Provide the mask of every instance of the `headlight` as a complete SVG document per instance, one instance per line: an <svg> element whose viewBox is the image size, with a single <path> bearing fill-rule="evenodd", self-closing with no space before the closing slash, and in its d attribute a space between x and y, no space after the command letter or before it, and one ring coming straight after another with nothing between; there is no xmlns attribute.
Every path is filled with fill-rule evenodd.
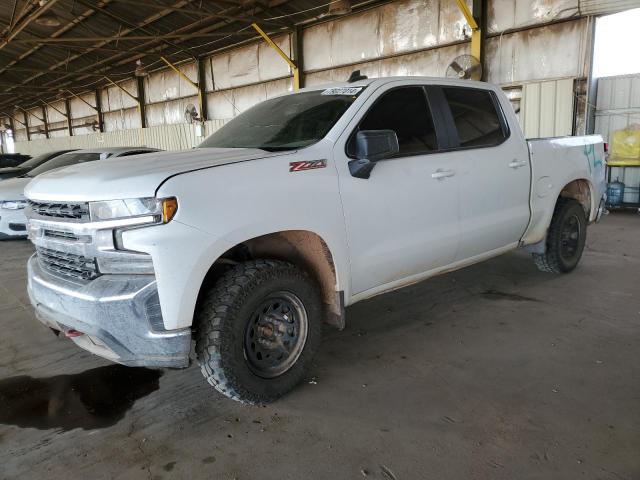
<svg viewBox="0 0 640 480"><path fill-rule="evenodd" d="M24 209L27 205L27 201L25 200L17 200L13 201L6 201L0 202L0 208L8 210L17 210Z"/></svg>
<svg viewBox="0 0 640 480"><path fill-rule="evenodd" d="M92 221L103 221L134 218L139 217L152 217L149 223L167 223L175 216L178 206L177 201L175 197L160 199L153 197L141 198L117 200L90 202L89 205L90 217Z"/></svg>

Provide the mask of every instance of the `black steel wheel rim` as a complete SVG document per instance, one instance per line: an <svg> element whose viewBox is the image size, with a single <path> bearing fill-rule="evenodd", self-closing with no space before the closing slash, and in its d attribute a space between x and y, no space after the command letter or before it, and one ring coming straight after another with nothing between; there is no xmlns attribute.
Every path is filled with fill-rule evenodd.
<svg viewBox="0 0 640 480"><path fill-rule="evenodd" d="M245 329L244 342L244 355L250 369L255 375L265 378L275 378L285 373L297 362L304 348L306 342L308 330L308 317L302 301L294 294L290 292L280 291L267 296L249 318Z"/></svg>
<svg viewBox="0 0 640 480"><path fill-rule="evenodd" d="M566 219L562 226L560 233L560 242L561 240L560 251L561 255L564 260L569 261L573 260L578 254L580 241L581 229L580 221L577 215L573 214Z"/></svg>

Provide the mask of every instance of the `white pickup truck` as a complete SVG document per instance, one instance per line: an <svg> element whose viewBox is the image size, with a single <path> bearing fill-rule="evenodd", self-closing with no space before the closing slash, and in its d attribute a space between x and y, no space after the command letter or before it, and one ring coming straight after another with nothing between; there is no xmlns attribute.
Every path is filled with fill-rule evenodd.
<svg viewBox="0 0 640 480"><path fill-rule="evenodd" d="M219 392L245 403L264 403L279 397L302 380L319 345L323 322L343 329L346 305L525 246L541 269L551 272L570 272L581 258L588 224L599 219L604 203L604 144L599 136L525 140L509 102L498 87L478 82L416 77L369 79L306 89L266 100L236 117L193 150L150 154L132 161L126 158L69 167L36 177L26 188L29 235L37 250L28 263L28 291L39 320L93 353L129 366L184 367L189 364L192 340L203 375Z"/></svg>

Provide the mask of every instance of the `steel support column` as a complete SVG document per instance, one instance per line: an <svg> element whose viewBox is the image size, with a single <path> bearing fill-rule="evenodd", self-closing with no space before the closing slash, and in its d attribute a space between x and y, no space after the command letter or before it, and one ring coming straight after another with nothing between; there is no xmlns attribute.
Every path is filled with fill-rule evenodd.
<svg viewBox="0 0 640 480"><path fill-rule="evenodd" d="M104 118L102 110L100 90L96 88L95 93L95 97L96 107L95 109L97 113L98 121L98 126L99 132L103 133L104 131Z"/></svg>
<svg viewBox="0 0 640 480"><path fill-rule="evenodd" d="M65 104L66 117L67 119L68 133L70 137L73 136L73 129L71 111L69 98L65 98L64 102Z"/></svg>
<svg viewBox="0 0 640 480"><path fill-rule="evenodd" d="M46 108L43 104L42 108L41 106L43 124L44 126L45 136L48 140L50 137L48 123L48 117L47 115Z"/></svg>
<svg viewBox="0 0 640 480"><path fill-rule="evenodd" d="M203 58L199 57L197 61L198 82L197 82L199 90L199 99L201 99L201 116L203 122L209 120L208 108L206 98L206 66L205 62Z"/></svg>
<svg viewBox="0 0 640 480"><path fill-rule="evenodd" d="M28 119L27 112L24 110L22 110L24 123L22 124L25 125L25 129L26 133L27 141L30 141L31 139L31 135L30 135Z"/></svg>
<svg viewBox="0 0 640 480"><path fill-rule="evenodd" d="M292 58L296 66L296 70L298 71L298 87L303 89L305 85L304 68L303 45L303 29L299 26L295 26L291 36Z"/></svg>
<svg viewBox="0 0 640 480"><path fill-rule="evenodd" d="M145 96L144 77L136 77L137 90L138 106L139 113L140 119L140 128L147 128L146 115L146 103Z"/></svg>

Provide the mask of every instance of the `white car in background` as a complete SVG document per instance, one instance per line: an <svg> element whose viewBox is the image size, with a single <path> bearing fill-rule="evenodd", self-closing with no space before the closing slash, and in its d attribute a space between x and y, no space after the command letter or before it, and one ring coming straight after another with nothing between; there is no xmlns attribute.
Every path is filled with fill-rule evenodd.
<svg viewBox="0 0 640 480"><path fill-rule="evenodd" d="M24 190L28 183L36 176L54 169L76 164L117 157L155 152L159 149L141 147L116 147L112 148L92 149L74 151L58 156L31 170L22 176L2 181L0 185L0 239L19 238L26 238L27 234L26 224L27 220L24 214L24 209L27 205L27 201L24 195Z"/></svg>

